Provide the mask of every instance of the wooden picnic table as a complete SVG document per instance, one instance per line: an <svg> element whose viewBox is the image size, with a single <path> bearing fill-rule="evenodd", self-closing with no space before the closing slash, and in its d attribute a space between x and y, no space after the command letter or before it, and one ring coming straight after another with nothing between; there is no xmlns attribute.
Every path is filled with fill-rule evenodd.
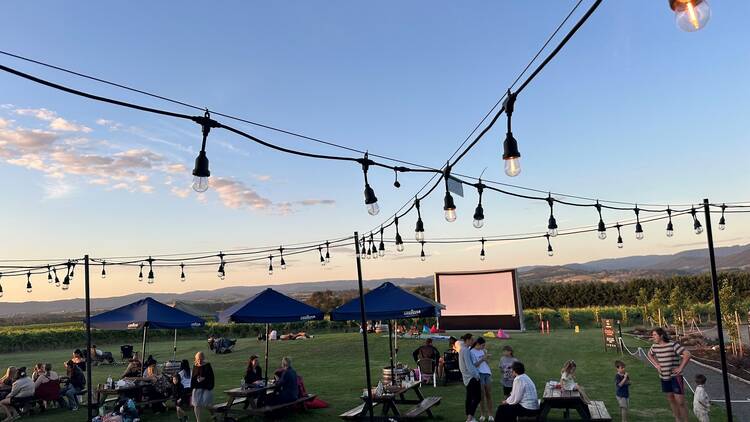
<svg viewBox="0 0 750 422"><path fill-rule="evenodd" d="M566 420L569 415L570 408L576 410L583 421L591 421L591 415L589 411L589 407L582 399L578 390L565 390L557 387L557 383L553 381L546 383L544 391L543 398L540 407L540 420L545 422L551 409L565 409L565 414Z"/></svg>
<svg viewBox="0 0 750 422"><path fill-rule="evenodd" d="M385 392L379 395L375 394L375 388L371 389L373 402L373 407L380 406L381 410L379 419L404 419L415 418L425 413L430 418L434 417L431 410L432 407L440 403L442 397L424 397L421 391L421 381L414 381L412 382L404 382L400 385L390 386L384 386ZM342 418L347 419L351 416L355 418L366 416L363 405L361 411L356 415L341 415ZM414 404L416 406L404 412L397 405ZM360 399L366 402L368 399L367 392L365 389ZM412 391L417 398L415 399L410 399L405 396ZM359 407L352 410L359 409Z"/></svg>
<svg viewBox="0 0 750 422"><path fill-rule="evenodd" d="M244 388L239 387L223 391L228 397L228 401L213 406L214 415L226 420L230 415L244 414L258 408L259 401L258 399L278 388L278 385L272 384L264 386L248 386Z"/></svg>
<svg viewBox="0 0 750 422"><path fill-rule="evenodd" d="M129 398L134 400L136 406L141 407L158 403L163 403L171 399L168 397L159 398L148 400L143 400L144 393L147 388L152 386L151 383L141 378L127 378L134 384L125 386L112 388L106 387L100 385L96 390L95 395L96 406L100 407L110 402L114 403L118 400L108 398L113 395L115 398Z"/></svg>

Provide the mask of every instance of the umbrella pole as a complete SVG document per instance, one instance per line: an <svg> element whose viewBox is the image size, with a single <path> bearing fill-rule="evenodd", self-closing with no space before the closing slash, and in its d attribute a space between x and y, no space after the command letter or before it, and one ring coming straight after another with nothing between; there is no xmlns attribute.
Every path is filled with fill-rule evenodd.
<svg viewBox="0 0 750 422"><path fill-rule="evenodd" d="M142 353L141 358L142 362L145 362L146 357L145 352L146 354L146 343L148 327L147 323L145 323L144 326L143 336L142 343Z"/></svg>
<svg viewBox="0 0 750 422"><path fill-rule="evenodd" d="M353 239L354 241L356 262L358 277L358 291L360 303L360 319L362 331L366 377L366 389L367 399L365 408L360 416L369 415L369 421L372 422L374 417L372 405L372 390L371 375L368 344L367 337L367 321L365 307L365 301L364 297L360 253L359 236L355 230Z"/></svg>
<svg viewBox="0 0 750 422"><path fill-rule="evenodd" d="M269 351L269 325L267 322L266 327L266 334L265 338L266 342L265 355L265 385L268 385L268 373Z"/></svg>
<svg viewBox="0 0 750 422"><path fill-rule="evenodd" d="M394 333L394 360L398 365L398 334L397 329L398 321L393 321L393 327L395 328Z"/></svg>
<svg viewBox="0 0 750 422"><path fill-rule="evenodd" d="M388 322L388 337L390 353L391 380L391 384L395 386L396 373L395 375L394 357L394 353L392 335L392 322L390 319Z"/></svg>
<svg viewBox="0 0 750 422"><path fill-rule="evenodd" d="M91 318L90 305L90 284L89 261L89 256L87 253L84 257L85 283L85 298L86 320L87 353L86 364L86 376L90 386L92 385L92 370L91 353L92 343L90 319ZM92 395L92 388L90 387L87 390L87 408L88 420L92 419L93 406L92 405L93 400Z"/></svg>
<svg viewBox="0 0 750 422"><path fill-rule="evenodd" d="M173 361L176 361L176 354L177 348L176 344L177 340L177 329L174 330L174 334L173 353Z"/></svg>

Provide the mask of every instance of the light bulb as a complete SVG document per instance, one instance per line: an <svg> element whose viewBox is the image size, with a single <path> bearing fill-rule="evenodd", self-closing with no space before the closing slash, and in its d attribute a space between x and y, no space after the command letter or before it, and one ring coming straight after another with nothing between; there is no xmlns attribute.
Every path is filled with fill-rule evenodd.
<svg viewBox="0 0 750 422"><path fill-rule="evenodd" d="M181 282L185 282L186 281L186 277L183 271L180 276L180 280Z"/></svg>
<svg viewBox="0 0 750 422"><path fill-rule="evenodd" d="M454 222L456 220L457 216L456 210L454 207L453 209L449 209L445 210L445 217L446 221L450 222Z"/></svg>
<svg viewBox="0 0 750 422"><path fill-rule="evenodd" d="M27 282L27 284L26 289L27 293L31 293L32 291L32 286L30 282Z"/></svg>
<svg viewBox="0 0 750 422"><path fill-rule="evenodd" d="M415 240L419 242L424 241L425 237L424 236L424 232L422 231L418 231L416 232L415 233Z"/></svg>
<svg viewBox="0 0 750 422"><path fill-rule="evenodd" d="M101 277L103 279L105 279L107 276L106 271L103 269L102 268Z"/></svg>
<svg viewBox="0 0 750 422"><path fill-rule="evenodd" d="M326 255L325 260L326 263L330 263L330 257L327 253Z"/></svg>
<svg viewBox="0 0 750 422"><path fill-rule="evenodd" d="M644 236L643 232L640 232L636 233L636 238L637 240L641 240L645 237Z"/></svg>
<svg viewBox="0 0 750 422"><path fill-rule="evenodd" d="M605 240L607 238L607 234L606 231L599 231L598 234L598 238L602 240Z"/></svg>
<svg viewBox="0 0 750 422"><path fill-rule="evenodd" d="M148 276L148 284L153 284L154 282L154 274L152 270L150 270Z"/></svg>
<svg viewBox="0 0 750 422"><path fill-rule="evenodd" d="M670 0L670 5L675 12L676 24L682 30L688 32L694 32L704 28L711 16L710 6L706 0Z"/></svg>
<svg viewBox="0 0 750 422"><path fill-rule="evenodd" d="M483 219L479 220L475 219L473 221L473 226L478 229L483 227L484 221Z"/></svg>
<svg viewBox="0 0 750 422"><path fill-rule="evenodd" d="M618 236L617 247L619 248L623 248L624 244L623 246L623 241L621 236Z"/></svg>
<svg viewBox="0 0 750 422"><path fill-rule="evenodd" d="M670 220L667 225L666 232L666 236L669 237L673 237L674 233L673 226L673 224Z"/></svg>
<svg viewBox="0 0 750 422"><path fill-rule="evenodd" d="M385 253L385 250L384 249L380 249L378 252L378 254L380 257L384 257Z"/></svg>
<svg viewBox="0 0 750 422"><path fill-rule="evenodd" d="M370 215L374 216L378 214L380 210L379 206L377 202L373 202L375 203L367 204L367 210Z"/></svg>
<svg viewBox="0 0 750 422"><path fill-rule="evenodd" d="M480 253L480 259L481 261L485 261L485 252L483 248Z"/></svg>
<svg viewBox="0 0 750 422"><path fill-rule="evenodd" d="M209 186L209 178L207 177L194 176L192 184L192 187L195 192L202 193L207 191Z"/></svg>
<svg viewBox="0 0 750 422"><path fill-rule="evenodd" d="M550 237L556 237L558 235L558 231L557 228L552 228L554 229L548 229L548 233Z"/></svg>
<svg viewBox="0 0 750 422"><path fill-rule="evenodd" d="M520 174L521 170L520 157L516 157L518 158L513 158L505 159L505 165L504 167L506 175L510 177L514 177Z"/></svg>
<svg viewBox="0 0 750 422"><path fill-rule="evenodd" d="M701 225L697 225L694 229L696 235L700 235L703 231L703 229Z"/></svg>
<svg viewBox="0 0 750 422"><path fill-rule="evenodd" d="M69 280L68 282L67 280L62 283L62 290L68 290L69 288Z"/></svg>
<svg viewBox="0 0 750 422"><path fill-rule="evenodd" d="M399 252L403 252L405 248L403 243L398 243L396 246L397 251Z"/></svg>
<svg viewBox="0 0 750 422"><path fill-rule="evenodd" d="M268 274L271 275L273 275L273 269L270 265L269 267Z"/></svg>
<svg viewBox="0 0 750 422"><path fill-rule="evenodd" d="M549 247L547 252L548 256L552 257L554 254L554 252L551 247Z"/></svg>
<svg viewBox="0 0 750 422"><path fill-rule="evenodd" d="M281 262L281 266L282 270L285 270L287 267L285 260L282 257Z"/></svg>
<svg viewBox="0 0 750 422"><path fill-rule="evenodd" d="M420 257L421 261L426 261L426 257L424 253L425 252L422 252Z"/></svg>
<svg viewBox="0 0 750 422"><path fill-rule="evenodd" d="M722 216L719 221L719 222L718 226L719 230L725 230L726 226L725 219L726 218Z"/></svg>

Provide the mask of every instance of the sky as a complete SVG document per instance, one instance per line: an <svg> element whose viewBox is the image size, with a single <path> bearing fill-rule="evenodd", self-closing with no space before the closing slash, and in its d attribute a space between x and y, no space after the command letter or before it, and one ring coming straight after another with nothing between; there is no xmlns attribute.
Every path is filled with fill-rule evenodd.
<svg viewBox="0 0 750 422"><path fill-rule="evenodd" d="M563 0L542 2L479 2L470 6L446 1L357 3L341 1L227 2L178 8L167 2L12 2L5 7L0 49L255 121L329 140L347 146L439 168L507 88L576 2ZM372 168L369 176L382 212L373 218L364 210L362 171L354 164L295 157L256 145L225 131L212 130L206 146L212 173L210 191L199 195L190 189L192 165L200 145L200 128L192 122L142 113L73 96L0 72L0 177L4 182L2 260L36 259L38 264L88 255L100 258L225 250L324 241L374 229L413 197L430 176L422 174L401 174L401 189L393 188L393 171ZM691 34L678 30L666 2L637 0L604 3L557 57L518 98L512 126L522 155L523 172L512 180L503 173L504 118L457 166L456 172L547 191L641 204L676 204L748 201L747 179L750 48L746 41L747 2L712 2L712 18L704 30ZM641 254L668 254L704 246L706 238L693 235L690 216L675 219L675 237L666 238L662 221L645 225L646 239L636 242L631 226L622 230L626 248L616 249L615 234L600 242L594 233L554 238L555 257L547 257L544 239L487 245L487 261L479 262L479 244L426 245L427 261L420 262L418 245L363 264L365 279L423 276L436 272L562 264ZM217 279L214 266L190 270L183 284L176 268L157 268L155 284L138 283L136 267L108 267L108 278L92 280L92 296L101 297L141 292L180 292L236 285L255 285L356 278L352 247L333 250L331 264L321 267L316 251L288 258L289 268L268 276L265 263L228 265L226 280ZM470 224L477 193L467 190L464 198L456 198L459 218L454 224L443 220L440 192L422 202L427 239L544 232L548 210L545 203L485 193L486 225L479 231ZM194 115L196 111L0 55L0 63L71 87L140 104ZM70 290L62 291L35 275L33 293L25 292L25 277L1 278L5 301L52 300L83 296L81 278L76 277ZM234 126L276 144L312 152L352 156L348 152L233 121ZM749 243L750 218L738 214L728 216L727 230L715 233L717 246ZM594 225L598 219L592 208L555 207L560 229ZM633 213L603 212L607 223L632 219ZM415 216L402 219L401 234L411 240ZM592 3L584 0L575 19Z"/></svg>

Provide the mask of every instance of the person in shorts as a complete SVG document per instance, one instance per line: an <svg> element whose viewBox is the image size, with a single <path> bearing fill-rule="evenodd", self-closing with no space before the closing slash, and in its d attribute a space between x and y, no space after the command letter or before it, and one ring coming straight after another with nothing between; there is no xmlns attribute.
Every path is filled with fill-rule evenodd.
<svg viewBox="0 0 750 422"><path fill-rule="evenodd" d="M658 371L661 380L662 390L665 393L676 422L688 422L688 411L685 398L685 383L682 373L685 366L690 362L691 354L683 346L676 342L671 341L670 337L663 328L659 327L652 330L651 335L653 344L648 353L648 358Z"/></svg>
<svg viewBox="0 0 750 422"><path fill-rule="evenodd" d="M625 369L625 364L620 360L615 361L615 365L617 372L615 376L616 397L620 410L621 422L627 422L627 415L629 407L629 391L630 379L628 374Z"/></svg>
<svg viewBox="0 0 750 422"><path fill-rule="evenodd" d="M492 400L492 384L491 369L488 363L490 357L486 350L486 340L482 337L478 337L470 351L472 361L478 370L480 375L481 395L480 411L481 415L479 419L480 422L487 420L491 422L495 420L492 414L494 406Z"/></svg>
<svg viewBox="0 0 750 422"><path fill-rule="evenodd" d="M510 396L512 389L514 377L513 375L512 368L513 363L519 361L514 356L513 348L509 345L505 345L502 349L503 356L501 357L499 366L502 372L502 383L503 393L505 397Z"/></svg>

